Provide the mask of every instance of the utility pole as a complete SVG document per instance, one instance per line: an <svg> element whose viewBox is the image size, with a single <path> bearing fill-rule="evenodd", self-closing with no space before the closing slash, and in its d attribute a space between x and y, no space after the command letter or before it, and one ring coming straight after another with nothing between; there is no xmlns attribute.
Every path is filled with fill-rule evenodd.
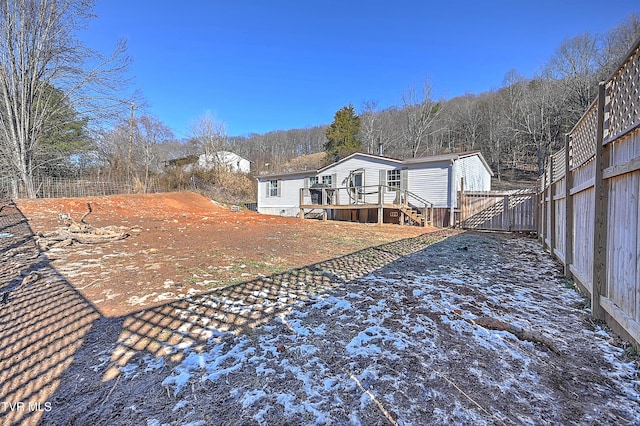
<svg viewBox="0 0 640 426"><path fill-rule="evenodd" d="M128 159L127 164L127 173L129 180L131 177L131 164L132 160L133 138L134 116L135 104L133 103L132 102L131 107L130 123L129 142Z"/></svg>

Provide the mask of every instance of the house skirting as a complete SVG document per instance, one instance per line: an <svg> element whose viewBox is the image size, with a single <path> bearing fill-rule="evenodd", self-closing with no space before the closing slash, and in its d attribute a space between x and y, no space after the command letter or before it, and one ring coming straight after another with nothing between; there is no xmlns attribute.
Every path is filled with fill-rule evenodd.
<svg viewBox="0 0 640 426"><path fill-rule="evenodd" d="M396 208L383 207L382 212L382 221L379 221L379 207L367 206L334 206L332 208L326 206L314 206L315 208L310 209L305 206L304 211L308 213L317 213L311 217L322 218L321 212L326 212L326 219L329 220L368 223L400 224L403 216L402 212ZM448 227L452 226L450 220L451 212L451 208L432 208L432 221L431 225L437 227ZM459 214L455 213L457 223Z"/></svg>

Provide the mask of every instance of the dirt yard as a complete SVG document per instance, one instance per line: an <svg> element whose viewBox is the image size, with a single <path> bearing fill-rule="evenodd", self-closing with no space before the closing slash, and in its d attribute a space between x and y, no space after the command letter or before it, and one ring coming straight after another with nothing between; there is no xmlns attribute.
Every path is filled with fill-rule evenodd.
<svg viewBox="0 0 640 426"><path fill-rule="evenodd" d="M109 245L83 245L47 250L47 256L53 266L105 316L121 316L129 313L231 284L271 275L350 253L368 247L421 234L425 230L412 227L386 226L382 227L345 223L310 221L274 216L267 216L247 211L233 212L230 206L219 206L195 193L163 194L67 199L22 200L17 204L35 233L49 232L64 224L61 214L78 221L88 211L87 202L93 210L84 220L95 227L123 226L130 237Z"/></svg>
<svg viewBox="0 0 640 426"><path fill-rule="evenodd" d="M560 269L534 239L500 234L465 233L404 227L306 221L232 211L194 194L157 195L63 200L19 201L16 207L5 204L0 214L0 418L5 424L188 425L231 424L640 424L640 378L637 358L618 338L590 319L585 301L562 276ZM32 233L48 234L72 219L79 225L89 202L92 207L84 222L98 229L116 226L124 238L101 244L83 244L66 239L41 254Z"/></svg>

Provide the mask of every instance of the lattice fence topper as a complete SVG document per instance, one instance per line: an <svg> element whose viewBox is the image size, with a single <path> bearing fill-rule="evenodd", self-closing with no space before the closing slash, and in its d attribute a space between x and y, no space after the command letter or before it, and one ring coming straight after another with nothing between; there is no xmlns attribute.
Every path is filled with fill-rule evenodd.
<svg viewBox="0 0 640 426"><path fill-rule="evenodd" d="M565 176L566 169L565 165L564 156L564 150L556 152L553 156L552 182Z"/></svg>
<svg viewBox="0 0 640 426"><path fill-rule="evenodd" d="M596 151L597 119L597 111L598 103L597 101L592 104L590 109L586 112L570 134L569 159L569 164L571 170L581 166L594 156Z"/></svg>
<svg viewBox="0 0 640 426"><path fill-rule="evenodd" d="M605 130L604 139L609 140L615 138L637 124L640 119L640 47L638 47L627 60L606 85L608 98L608 104L605 112L609 116L605 124Z"/></svg>

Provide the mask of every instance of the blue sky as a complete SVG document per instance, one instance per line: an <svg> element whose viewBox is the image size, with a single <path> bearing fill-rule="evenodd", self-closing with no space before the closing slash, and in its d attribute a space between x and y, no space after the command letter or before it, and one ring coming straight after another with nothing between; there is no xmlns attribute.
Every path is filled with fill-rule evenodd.
<svg viewBox="0 0 640 426"><path fill-rule="evenodd" d="M619 24L633 12L640 13L640 0L451 0L447 1L309 0L230 1L210 0L96 0L96 17L82 37L86 44L105 53L110 52L118 38L127 38L132 61L131 74L149 104L147 112L156 116L173 129L178 138L189 137L190 123L207 112L226 123L228 135L238 135L329 124L338 109L351 103L359 111L364 101L376 100L380 108L401 105L401 94L411 87L418 89L428 79L434 98L449 98L468 93L479 93L500 87L507 72L513 68L526 77L532 77L553 54L564 39L586 32L601 34Z"/></svg>

